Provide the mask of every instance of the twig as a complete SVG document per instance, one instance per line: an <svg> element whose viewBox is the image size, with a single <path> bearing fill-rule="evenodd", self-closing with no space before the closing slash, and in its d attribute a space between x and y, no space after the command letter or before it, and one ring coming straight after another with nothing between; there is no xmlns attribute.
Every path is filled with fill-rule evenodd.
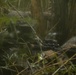
<svg viewBox="0 0 76 75"><path fill-rule="evenodd" d="M54 75L66 64L71 60L72 60L72 58L76 56L76 54L75 54L70 58L62 65L51 75Z"/></svg>

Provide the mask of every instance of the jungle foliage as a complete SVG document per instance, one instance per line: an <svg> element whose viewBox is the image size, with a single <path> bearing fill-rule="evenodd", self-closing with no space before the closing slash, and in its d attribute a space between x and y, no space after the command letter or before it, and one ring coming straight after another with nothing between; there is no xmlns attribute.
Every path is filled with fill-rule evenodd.
<svg viewBox="0 0 76 75"><path fill-rule="evenodd" d="M75 75L76 73L76 33L76 0L0 0L0 75L61 75L59 74L66 75Z"/></svg>

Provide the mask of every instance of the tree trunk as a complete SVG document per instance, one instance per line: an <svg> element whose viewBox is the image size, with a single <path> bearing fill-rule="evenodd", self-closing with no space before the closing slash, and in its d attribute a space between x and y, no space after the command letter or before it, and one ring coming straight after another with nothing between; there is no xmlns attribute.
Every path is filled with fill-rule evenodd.
<svg viewBox="0 0 76 75"><path fill-rule="evenodd" d="M41 5L41 0L31 0L31 10L32 8L31 12L34 19L37 20L36 33L37 31L38 36L42 38L43 39L45 37L46 33L46 21L43 16Z"/></svg>
<svg viewBox="0 0 76 75"><path fill-rule="evenodd" d="M69 5L70 6L69 11L68 24L69 29L68 27L69 32L68 37L69 38L73 37L71 36L76 36L76 0L70 0Z"/></svg>
<svg viewBox="0 0 76 75"><path fill-rule="evenodd" d="M57 36L57 39L61 45L66 42L68 39L70 39L71 37L76 36L76 0L54 0L54 13L55 13L55 17L54 17L54 23L57 23L58 22L57 27L56 27L56 32L60 33L60 35ZM60 19L60 20L59 20ZM59 22L58 21L59 21Z"/></svg>
<svg viewBox="0 0 76 75"><path fill-rule="evenodd" d="M66 40L68 32L66 25L68 16L68 11L67 13L68 9L68 2L65 0L54 0L54 10L55 16L54 21L55 25L57 22L56 31L56 32L60 34L58 35L57 35L56 39L58 40L59 44L61 44L62 45Z"/></svg>

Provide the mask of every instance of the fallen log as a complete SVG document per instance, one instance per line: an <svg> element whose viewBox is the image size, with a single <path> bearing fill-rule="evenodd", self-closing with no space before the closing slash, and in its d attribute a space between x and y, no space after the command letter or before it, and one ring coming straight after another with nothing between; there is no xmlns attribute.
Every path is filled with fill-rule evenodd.
<svg viewBox="0 0 76 75"><path fill-rule="evenodd" d="M17 17L21 17L21 16L25 17L32 16L31 12L29 11L24 11L26 12L20 11L9 10L8 14L7 15L11 17L13 16ZM49 19L51 19L54 15L51 14L53 13L47 12L43 12L43 14L44 18Z"/></svg>
<svg viewBox="0 0 76 75"><path fill-rule="evenodd" d="M74 48L76 48L76 37L73 37L70 39L60 47L63 49L69 49L73 47Z"/></svg>
<svg viewBox="0 0 76 75"><path fill-rule="evenodd" d="M76 54L76 36L74 37L73 37L66 42L66 43L61 46L62 53L63 52L65 52L65 55L66 53L69 58L70 58L74 55ZM72 62L75 64L76 64L76 56L72 58Z"/></svg>

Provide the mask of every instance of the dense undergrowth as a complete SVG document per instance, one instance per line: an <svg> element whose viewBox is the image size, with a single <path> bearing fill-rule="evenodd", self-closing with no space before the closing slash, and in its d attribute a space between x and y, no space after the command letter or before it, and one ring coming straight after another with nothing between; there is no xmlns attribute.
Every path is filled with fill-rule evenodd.
<svg viewBox="0 0 76 75"><path fill-rule="evenodd" d="M64 49L63 52L61 48L60 50L60 47L57 47L57 49L53 48L55 49L52 48L53 46L56 47L55 44L50 47L50 48L44 46L48 46L49 45L44 45L44 40L41 40L37 35L34 29L35 24L34 26L33 21L31 18L27 18L23 20L25 21L16 18L12 18L12 19L5 17L1 17L3 18L0 18L0 47L0 75L62 75L60 74L65 75L75 75L76 73L76 66L75 66L76 64L72 62L72 61L76 55L76 54L75 54L69 58L66 54L67 50L68 49ZM52 44L55 42L53 40L52 38L52 40L53 42L49 42ZM48 44L47 42L46 44ZM36 48L35 46L36 44Z"/></svg>

